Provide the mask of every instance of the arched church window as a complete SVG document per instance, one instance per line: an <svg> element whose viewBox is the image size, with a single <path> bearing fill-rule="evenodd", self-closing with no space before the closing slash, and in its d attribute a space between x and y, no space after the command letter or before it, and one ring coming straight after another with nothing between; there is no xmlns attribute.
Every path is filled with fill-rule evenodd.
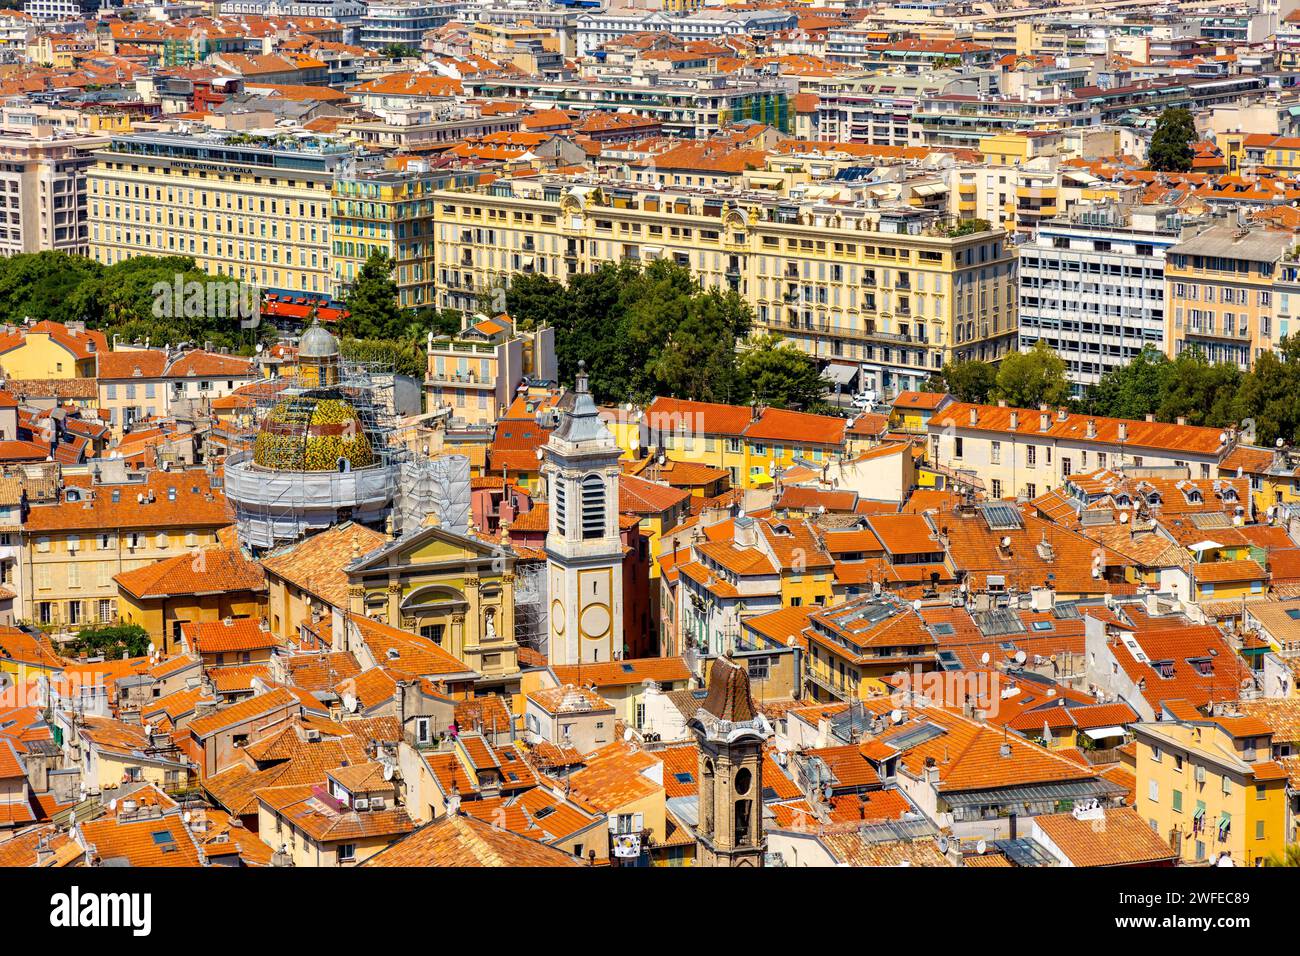
<svg viewBox="0 0 1300 956"><path fill-rule="evenodd" d="M557 534L562 536L566 534L567 521L566 483L560 476L556 476L555 484L554 515L555 529Z"/></svg>
<svg viewBox="0 0 1300 956"><path fill-rule="evenodd" d="M603 537L605 531L606 490L603 478L597 475L588 475L582 479L582 538L587 539Z"/></svg>

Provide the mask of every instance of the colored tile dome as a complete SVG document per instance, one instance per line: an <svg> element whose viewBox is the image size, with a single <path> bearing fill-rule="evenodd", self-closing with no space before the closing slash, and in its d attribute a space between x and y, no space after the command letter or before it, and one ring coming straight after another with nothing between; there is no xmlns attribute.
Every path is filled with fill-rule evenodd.
<svg viewBox="0 0 1300 956"><path fill-rule="evenodd" d="M303 397L279 402L265 418L255 441L253 461L259 466L279 471L339 471L341 460L353 469L374 465L374 452L356 410L349 402L334 398Z"/></svg>

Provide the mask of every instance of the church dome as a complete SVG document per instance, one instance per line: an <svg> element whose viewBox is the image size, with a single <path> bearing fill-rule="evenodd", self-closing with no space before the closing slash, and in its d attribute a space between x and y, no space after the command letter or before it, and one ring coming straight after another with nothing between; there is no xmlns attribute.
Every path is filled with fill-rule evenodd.
<svg viewBox="0 0 1300 956"><path fill-rule="evenodd" d="M254 444L254 462L262 467L279 471L335 471L344 463L350 468L363 468L375 463L374 453L356 409L348 402L335 398L304 397L279 402L264 419Z"/></svg>
<svg viewBox="0 0 1300 956"><path fill-rule="evenodd" d="M314 321L312 325L303 333L299 345L299 358L321 358L338 357L341 352L337 338L320 325L318 321Z"/></svg>

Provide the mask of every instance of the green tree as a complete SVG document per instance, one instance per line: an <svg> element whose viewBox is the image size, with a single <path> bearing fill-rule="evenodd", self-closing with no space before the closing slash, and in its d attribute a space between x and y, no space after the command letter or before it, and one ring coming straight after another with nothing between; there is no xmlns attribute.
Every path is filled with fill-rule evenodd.
<svg viewBox="0 0 1300 956"><path fill-rule="evenodd" d="M1148 167L1154 171L1185 172L1191 169L1194 153L1191 145L1197 138L1193 116L1188 109L1182 107L1166 108L1158 117L1148 151Z"/></svg>
<svg viewBox="0 0 1300 956"><path fill-rule="evenodd" d="M141 626L134 624L117 624L83 627L68 644L69 648L76 653L92 656L102 656L106 659L114 659L122 657L124 652L128 657L142 657L149 653L150 640L148 634Z"/></svg>
<svg viewBox="0 0 1300 956"><path fill-rule="evenodd" d="M513 274L507 289L492 288L480 295L479 310L488 316L504 310L518 329L526 332L545 325L558 330L567 322L570 302L569 290L560 282L539 273Z"/></svg>
<svg viewBox="0 0 1300 956"><path fill-rule="evenodd" d="M820 410L827 384L818 370L816 361L805 352L789 344L781 344L781 336L774 333L753 337L739 355L737 371L741 392L748 394L749 400L781 408L799 408L805 410Z"/></svg>
<svg viewBox="0 0 1300 956"><path fill-rule="evenodd" d="M390 367L397 373L423 379L427 369L427 356L418 338L414 341L408 340L360 339L344 337L340 342L340 352L344 358L355 361L372 362L381 366Z"/></svg>
<svg viewBox="0 0 1300 956"><path fill-rule="evenodd" d="M934 376L927 384L927 388L934 391L945 391L953 395L957 401L972 403L986 403L996 383L997 371L990 363L977 360L962 360L945 364L941 374Z"/></svg>
<svg viewBox="0 0 1300 956"><path fill-rule="evenodd" d="M1065 361L1040 338L1028 352L1013 352L1004 357L997 371L996 382L991 397L1017 407L1034 408L1041 404L1060 405L1068 399L1070 387L1065 375Z"/></svg>
<svg viewBox="0 0 1300 956"><path fill-rule="evenodd" d="M1252 423L1256 442L1271 446L1278 438L1293 444L1300 435L1300 341L1283 338L1277 353L1265 350L1256 361L1250 373L1243 377L1230 411L1230 420Z"/></svg>
<svg viewBox="0 0 1300 956"><path fill-rule="evenodd" d="M650 393L703 401L730 402L738 399L740 390L736 377L736 347L749 333L753 318L747 305L734 290L702 289L686 268L666 260L656 260L634 275L621 292L628 323L627 339L631 348L633 393L648 397Z"/></svg>
<svg viewBox="0 0 1300 956"><path fill-rule="evenodd" d="M1180 353L1171 364L1168 381L1155 415L1158 420L1172 422L1182 417L1190 424L1211 427L1221 427L1234 422L1236 413L1236 396L1244 377L1236 366L1226 363L1209 363L1199 349L1193 348Z"/></svg>
<svg viewBox="0 0 1300 956"><path fill-rule="evenodd" d="M382 56L390 58L417 58L421 55L418 49L408 44L394 43L390 43L383 46L380 50Z"/></svg>
<svg viewBox="0 0 1300 956"><path fill-rule="evenodd" d="M1091 388L1081 404L1086 411L1114 417L1136 419L1158 411L1173 374L1173 364L1157 349L1147 345L1129 364L1114 367L1102 376L1098 383Z"/></svg>
<svg viewBox="0 0 1300 956"><path fill-rule="evenodd" d="M343 322L343 333L359 339L395 339L400 337L406 324L406 318L397 303L397 287L393 278L394 260L383 251L376 251L371 254L362 266L345 299L350 314Z"/></svg>
<svg viewBox="0 0 1300 956"><path fill-rule="evenodd" d="M34 254L21 254L0 260L0 314L6 321L19 322L29 317L34 321L51 320L61 322L83 319L94 321L99 316L80 311L87 306L78 294L83 286L93 285L103 271L103 266L87 258L48 251Z"/></svg>
<svg viewBox="0 0 1300 956"><path fill-rule="evenodd" d="M1264 867L1300 867L1300 844L1291 843L1287 845L1282 853L1273 852L1264 860Z"/></svg>

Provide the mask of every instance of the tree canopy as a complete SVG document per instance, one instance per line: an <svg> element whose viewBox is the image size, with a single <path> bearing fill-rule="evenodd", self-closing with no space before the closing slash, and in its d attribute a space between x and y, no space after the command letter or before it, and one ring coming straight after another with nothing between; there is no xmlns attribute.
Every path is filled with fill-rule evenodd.
<svg viewBox="0 0 1300 956"><path fill-rule="evenodd" d="M627 260L605 263L592 272L572 275L567 284L539 275L514 275L506 289L489 291L486 311L506 311L522 331L549 324L554 329L560 378L571 381L580 360L586 363L592 392L601 402L644 401L656 395L729 403L748 403L757 386L771 392L771 402L806 404L821 394L808 387L807 373L816 363L794 365L789 349L758 339L744 354L757 351L743 371L737 345L748 340L753 313L734 290L704 289L687 268L663 259L644 264Z"/></svg>
<svg viewBox="0 0 1300 956"><path fill-rule="evenodd" d="M989 363L977 360L964 360L945 364L941 372L934 375L926 384L926 388L931 391L946 391L959 401L971 403L987 403L996 382L996 369Z"/></svg>
<svg viewBox="0 0 1300 956"><path fill-rule="evenodd" d="M410 318L398 306L397 296L398 290L393 276L395 261L382 250L371 254L362 265L345 298L345 302L350 314L342 321L342 331L349 336L361 339L381 339L393 340L402 337Z"/></svg>
<svg viewBox="0 0 1300 956"><path fill-rule="evenodd" d="M817 410L821 408L826 385L814 359L802 350L790 344L783 344L778 334L765 334L752 337L739 356L737 371L742 390L749 393L752 400L775 407Z"/></svg>
<svg viewBox="0 0 1300 956"><path fill-rule="evenodd" d="M1194 153L1191 145L1197 138L1194 120L1190 111L1183 107L1173 107L1164 110L1158 118L1148 150L1148 167L1154 171L1185 172L1191 169Z"/></svg>
<svg viewBox="0 0 1300 956"><path fill-rule="evenodd" d="M125 654L130 657L143 657L149 653L150 640L147 631L138 624L114 624L110 625L92 625L81 629L69 643L69 648L76 653L84 653L90 656L103 656L106 660L120 658Z"/></svg>
<svg viewBox="0 0 1300 956"><path fill-rule="evenodd" d="M1039 339L1030 350L1012 352L1003 358L997 370L995 382L990 397L1013 406L1033 408L1041 404L1060 405L1069 398L1070 386L1066 377L1066 363L1045 341Z"/></svg>
<svg viewBox="0 0 1300 956"><path fill-rule="evenodd" d="M254 329L241 327L240 317L228 308L192 310L180 307L181 303L163 301L179 283L181 290L221 283L223 295L215 297L231 305L227 292L234 279L210 275L198 269L194 259L188 256L137 256L106 267L89 259L58 252L43 252L0 259L0 317L10 322L49 320L64 323L83 320L87 326L130 342L148 340L155 345L188 343L200 347L209 342L214 346L250 355L256 342L274 340L276 330L267 322ZM170 291L164 295L159 292L164 286Z"/></svg>

